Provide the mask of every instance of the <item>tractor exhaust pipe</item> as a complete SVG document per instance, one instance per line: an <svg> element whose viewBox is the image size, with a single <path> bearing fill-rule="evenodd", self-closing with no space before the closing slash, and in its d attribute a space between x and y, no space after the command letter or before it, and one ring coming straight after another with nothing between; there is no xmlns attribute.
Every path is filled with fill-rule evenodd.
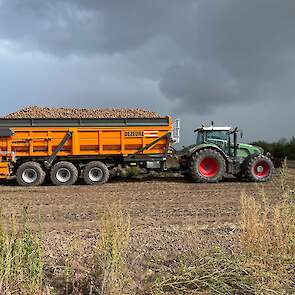
<svg viewBox="0 0 295 295"><path fill-rule="evenodd" d="M235 128L234 133L234 157L237 157L237 150L238 146L237 139L237 132L238 132L237 128Z"/></svg>

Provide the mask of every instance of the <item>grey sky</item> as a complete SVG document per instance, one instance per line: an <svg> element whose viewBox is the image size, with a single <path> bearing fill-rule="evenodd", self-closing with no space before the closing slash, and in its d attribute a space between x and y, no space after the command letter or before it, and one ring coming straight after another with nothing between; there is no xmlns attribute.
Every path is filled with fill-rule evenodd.
<svg viewBox="0 0 295 295"><path fill-rule="evenodd" d="M183 129L183 143L192 142L192 130L202 122L214 120L220 124L241 125L248 140L263 138L270 140L294 135L295 118L293 114L295 105L295 0L289 0L130 0L116 0L0 0L0 85L1 115L27 105L36 105L86 107L144 107L181 118Z"/></svg>

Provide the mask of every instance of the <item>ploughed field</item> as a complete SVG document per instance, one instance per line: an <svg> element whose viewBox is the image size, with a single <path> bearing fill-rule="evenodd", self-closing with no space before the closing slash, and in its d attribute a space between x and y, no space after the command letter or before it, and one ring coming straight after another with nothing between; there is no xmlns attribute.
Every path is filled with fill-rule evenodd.
<svg viewBox="0 0 295 295"><path fill-rule="evenodd" d="M238 230L238 222L240 197L243 192L256 197L259 189L257 184L249 182L240 182L233 178L228 178L217 184L207 184L193 183L182 177L162 177L153 179L112 180L103 186L76 185L67 187L44 186L38 187L18 187L13 180L3 182L0 186L0 202L4 215L8 218L14 210L19 218L23 207L27 205L34 226L39 227L40 222L45 242L46 259L49 271L53 276L57 275L54 270L50 269L50 265L56 266L68 250L78 245L80 253L87 261L87 253L90 252L96 238L99 234L98 230L100 214L106 210L109 204L120 201L121 205L130 214L132 227L129 254L129 259L135 276L140 281L145 270L147 261L152 257L168 260L176 258L177 254L182 253L194 243L202 247L209 247L216 244L231 249L233 238ZM261 184L268 196L275 202L279 195L275 178L273 182ZM295 169L290 169L290 181L295 182Z"/></svg>
<svg viewBox="0 0 295 295"><path fill-rule="evenodd" d="M145 238L146 233L147 243L153 233L159 233L157 240L162 247L168 240L161 241L161 234L171 232L171 240L174 234L181 233L183 229L197 223L200 228L225 230L236 226L240 196L243 191L254 196L257 192L257 184L248 182L240 182L233 178L229 178L218 184L208 184L194 183L182 177L165 177L160 178L135 180L112 180L101 186L91 186L80 184L72 186L58 187L47 185L39 187L18 187L14 180L2 182L0 186L0 203L5 215L15 210L18 215L24 206L28 206L30 214L36 218L39 214L42 218L42 227L47 235L56 235L60 237L79 236L86 238L91 235L96 227L99 214L107 208L108 204L119 201L131 216L134 232ZM261 184L269 195L276 197L272 183Z"/></svg>

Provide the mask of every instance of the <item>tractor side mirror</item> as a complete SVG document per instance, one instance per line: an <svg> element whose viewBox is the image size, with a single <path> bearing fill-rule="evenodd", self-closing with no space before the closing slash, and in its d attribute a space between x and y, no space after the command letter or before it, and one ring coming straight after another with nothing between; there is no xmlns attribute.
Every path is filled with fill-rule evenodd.
<svg viewBox="0 0 295 295"><path fill-rule="evenodd" d="M240 133L240 137L242 140L243 136L243 131L241 129Z"/></svg>

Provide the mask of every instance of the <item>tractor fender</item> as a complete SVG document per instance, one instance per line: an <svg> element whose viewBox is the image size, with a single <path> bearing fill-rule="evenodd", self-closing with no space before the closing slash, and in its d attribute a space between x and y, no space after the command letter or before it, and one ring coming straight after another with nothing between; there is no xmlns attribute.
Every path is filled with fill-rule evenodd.
<svg viewBox="0 0 295 295"><path fill-rule="evenodd" d="M188 156L190 157L194 155L195 153L205 149L211 149L216 151L220 153L224 158L227 165L228 160L226 155L223 150L218 147L219 146L208 144L204 144L202 145L196 146L193 148L189 150L189 152Z"/></svg>

